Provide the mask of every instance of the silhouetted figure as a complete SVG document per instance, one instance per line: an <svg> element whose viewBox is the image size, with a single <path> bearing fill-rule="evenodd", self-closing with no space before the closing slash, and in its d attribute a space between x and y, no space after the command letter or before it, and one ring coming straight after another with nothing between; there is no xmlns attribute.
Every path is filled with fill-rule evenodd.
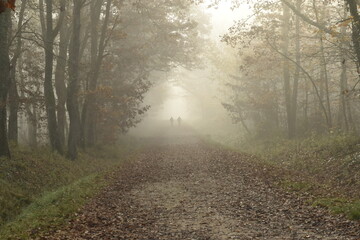
<svg viewBox="0 0 360 240"><path fill-rule="evenodd" d="M170 121L171 126L173 126L174 122L174 118L172 117L171 116Z"/></svg>
<svg viewBox="0 0 360 240"><path fill-rule="evenodd" d="M178 126L182 126L181 125L182 120L180 116L177 118Z"/></svg>

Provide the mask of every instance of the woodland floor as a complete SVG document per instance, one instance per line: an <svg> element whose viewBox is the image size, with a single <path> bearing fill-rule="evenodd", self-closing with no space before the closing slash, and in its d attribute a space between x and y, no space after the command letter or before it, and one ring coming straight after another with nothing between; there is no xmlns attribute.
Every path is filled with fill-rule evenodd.
<svg viewBox="0 0 360 240"><path fill-rule="evenodd" d="M321 239L325 240L360 239L360 223L329 214L325 209L313 207L305 203L305 198L292 193L288 193L272 185L258 165L249 160L249 156L207 145L190 135L168 134L161 138L152 138L152 146L137 156L135 160L125 164L111 176L112 183L86 205L69 224L62 229L39 239L102 239L177 240L266 239Z"/></svg>

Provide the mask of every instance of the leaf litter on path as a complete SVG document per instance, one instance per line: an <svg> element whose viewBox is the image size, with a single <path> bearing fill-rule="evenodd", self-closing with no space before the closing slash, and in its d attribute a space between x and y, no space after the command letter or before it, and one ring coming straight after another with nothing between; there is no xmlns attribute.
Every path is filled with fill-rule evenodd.
<svg viewBox="0 0 360 240"><path fill-rule="evenodd" d="M136 160L123 166L112 176L113 182L97 196L89 202L65 228L41 237L40 239L91 239L188 240L256 239L283 240L289 239L356 240L360 239L360 223L347 220L341 216L330 215L326 210L307 205L303 199L295 194L282 191L272 186L264 175L264 170L258 165L249 160L250 156L212 147L199 142L189 144L180 142L176 144L163 144L159 146L154 146L138 156Z"/></svg>

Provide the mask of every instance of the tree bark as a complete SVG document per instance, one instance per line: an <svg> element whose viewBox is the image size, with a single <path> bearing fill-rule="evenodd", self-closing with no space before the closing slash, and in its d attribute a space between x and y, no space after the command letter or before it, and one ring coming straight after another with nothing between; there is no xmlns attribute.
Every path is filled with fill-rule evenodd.
<svg viewBox="0 0 360 240"><path fill-rule="evenodd" d="M328 128L332 128L332 119L331 104L330 100L329 83L328 72L327 67L326 56L325 58L324 47L323 38L324 37L320 36L320 49L321 53L322 73L323 78L324 86L326 101L327 110L328 116L327 124Z"/></svg>
<svg viewBox="0 0 360 240"><path fill-rule="evenodd" d="M39 1L40 9L40 15L43 32L44 43L45 53L45 69L44 92L45 102L48 124L49 141L52 149L62 154L63 152L63 147L60 140L58 131L58 127L56 113L56 103L54 91L53 86L53 64L54 56L53 52L54 48L54 40L58 33L61 25L64 18L64 11L65 1L63 0L61 2L61 10L57 26L56 26L54 30L53 23L53 0L46 0L46 18L44 15L43 0Z"/></svg>
<svg viewBox="0 0 360 240"><path fill-rule="evenodd" d="M308 114L309 116L308 112L309 106L309 88L307 80L305 83L305 95L304 112L304 126L305 132L307 132L309 128L309 119Z"/></svg>
<svg viewBox="0 0 360 240"><path fill-rule="evenodd" d="M296 137L297 133L297 107L298 89L300 74L301 68L300 70L301 62L301 56L300 49L301 45L300 40L300 17L298 16L297 15L295 24L296 32L296 41L295 45L296 61L296 69L294 75L293 87L292 91L291 102L291 111L290 115L289 132L289 138L293 138ZM296 6L299 11L301 11L301 6L302 2L301 0L297 0Z"/></svg>
<svg viewBox="0 0 360 240"><path fill-rule="evenodd" d="M342 55L343 60L341 64L342 65L342 69L340 79L340 94L339 113L339 126L341 129L343 124L344 125L345 131L348 132L349 130L348 120L347 113L347 109L346 105L347 103L346 99L347 81L347 70L346 59L345 55Z"/></svg>
<svg viewBox="0 0 360 240"><path fill-rule="evenodd" d="M349 7L350 13L353 18L352 31L352 40L354 47L355 53L357 58L357 62L358 70L360 67L360 18L359 14L356 0L345 0ZM360 78L360 74L359 72L359 76Z"/></svg>
<svg viewBox="0 0 360 240"><path fill-rule="evenodd" d="M329 85L329 81L328 74L326 56L325 58L324 39L323 35L320 31L319 36L320 47L321 67L321 84L324 84L324 88L326 100L327 113L328 115L327 122L326 124L328 128L332 128L332 116L330 98ZM313 6L316 18L317 23L321 24L322 20L320 20L324 18L324 12L321 17L319 15L316 4L316 0L313 0Z"/></svg>
<svg viewBox="0 0 360 240"><path fill-rule="evenodd" d="M8 133L9 141L13 142L17 144L18 142L18 121L19 101L19 97L17 83L16 72L18 59L21 57L22 49L22 30L24 18L24 14L27 2L26 0L22 1L19 13L19 17L17 28L17 37L16 48L14 52L14 55L11 61L10 81L11 81L9 96L9 110L8 129L9 129ZM19 70L22 71L21 67Z"/></svg>
<svg viewBox="0 0 360 240"><path fill-rule="evenodd" d="M10 142L17 144L18 142L18 117L19 101L19 97L16 79L16 70L14 65L11 66L10 75L10 84L8 100L9 109L8 128L8 138Z"/></svg>
<svg viewBox="0 0 360 240"><path fill-rule="evenodd" d="M6 9L3 13L0 14L0 47L1 45L0 52L0 157L6 157L11 158L8 142L7 129L7 101L8 93L10 85L10 66L8 40L9 35L8 27L11 20L10 10Z"/></svg>
<svg viewBox="0 0 360 240"><path fill-rule="evenodd" d="M66 85L65 83L66 75L67 55L69 42L70 34L68 30L68 25L65 19L60 30L60 34L59 49L55 73L55 87L57 98L58 96L57 103L57 114L58 132L60 141L62 146L65 146L65 142L66 136L65 138L66 115L66 107L65 107L67 95L66 91Z"/></svg>
<svg viewBox="0 0 360 240"><path fill-rule="evenodd" d="M38 121L37 112L37 108L36 103L34 103L32 104L27 106L28 127L28 138L29 146L36 148L37 146L37 135L38 129L37 125ZM32 109L31 111L31 107L32 105Z"/></svg>
<svg viewBox="0 0 360 240"><path fill-rule="evenodd" d="M339 127L343 129L347 132L349 131L349 123L347 115L347 107L346 92L348 87L347 84L347 62L348 58L346 54L345 47L346 49L346 44L342 41L339 49L341 58L341 65L340 86L340 97L339 102L338 123ZM347 31L346 26L342 26L341 29L341 33L344 37L345 36ZM344 13L344 20L347 16L347 11L345 8Z"/></svg>
<svg viewBox="0 0 360 240"><path fill-rule="evenodd" d="M284 91L286 110L287 119L288 137L293 139L294 135L291 115L291 100L290 71L290 63L288 59L284 57L283 62L283 75L284 87ZM288 56L289 48L289 41L290 43L289 37L290 25L289 27L290 15L290 10L287 6L283 4L283 16L282 37L283 41L282 46L282 53L284 56Z"/></svg>
<svg viewBox="0 0 360 240"><path fill-rule="evenodd" d="M99 75L103 57L104 52L106 45L106 33L109 23L110 12L112 1L108 0L106 4L105 16L102 27L99 40L99 34L97 29L99 21L101 5L105 1L101 0L95 0L91 6L91 20L92 24L91 33L91 70L89 76L88 90L89 92L86 97L83 109L82 116L83 133L82 140L85 147L93 147L96 143L96 96L95 92L97 88Z"/></svg>
<svg viewBox="0 0 360 240"><path fill-rule="evenodd" d="M80 116L78 100L79 86L79 73L78 69L79 65L80 45L80 36L81 24L80 26L82 1L78 0L74 0L72 29L73 30L72 35L69 54L69 79L67 93L67 107L69 115L70 123L69 135L68 142L68 150L67 157L72 160L75 160L77 157L77 148L79 143L80 137Z"/></svg>

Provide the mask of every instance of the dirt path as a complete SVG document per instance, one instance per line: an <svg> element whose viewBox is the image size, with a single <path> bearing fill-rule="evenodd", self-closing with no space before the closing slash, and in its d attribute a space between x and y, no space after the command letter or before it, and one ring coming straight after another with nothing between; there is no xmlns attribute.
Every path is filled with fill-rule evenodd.
<svg viewBox="0 0 360 240"><path fill-rule="evenodd" d="M137 160L127 165L117 172L114 183L108 187L85 207L75 220L71 222L67 228L46 239L134 239L149 240L162 239L166 240L245 239L332 239L336 240L347 239L360 239L360 227L359 223L347 221L339 217L329 215L324 210L308 206L300 199L291 194L282 192L265 183L260 171L247 161L245 156L224 150L212 148L203 144L193 141L189 144L182 144L178 140L177 144L165 144L155 147L139 156Z"/></svg>

